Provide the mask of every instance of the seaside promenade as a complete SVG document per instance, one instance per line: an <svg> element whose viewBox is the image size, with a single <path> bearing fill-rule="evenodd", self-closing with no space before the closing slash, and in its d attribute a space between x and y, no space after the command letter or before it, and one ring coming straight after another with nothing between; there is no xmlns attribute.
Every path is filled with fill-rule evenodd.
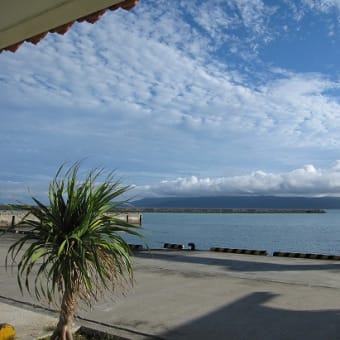
<svg viewBox="0 0 340 340"><path fill-rule="evenodd" d="M92 311L80 310L77 324L111 333L129 339L256 339L262 340L281 339L340 339L340 261L282 258L265 256L243 255L197 251L154 250L150 253L146 252L138 253L134 259L135 271L135 285L124 292L118 291L95 304ZM0 237L0 257L2 261L0 269L0 323L5 322L13 324L17 331L18 339L34 339L43 334L56 322L57 314L39 307L49 307L37 302L26 293L22 296L16 283L15 273L5 272L4 259L8 246L17 235L13 234L5 234Z"/></svg>

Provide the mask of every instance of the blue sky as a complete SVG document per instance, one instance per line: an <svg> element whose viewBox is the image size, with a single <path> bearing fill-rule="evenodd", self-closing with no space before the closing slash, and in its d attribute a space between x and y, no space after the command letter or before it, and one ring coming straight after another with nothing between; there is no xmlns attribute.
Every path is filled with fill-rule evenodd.
<svg viewBox="0 0 340 340"><path fill-rule="evenodd" d="M29 196L43 197L50 181L60 164L84 159L83 168L101 167L116 170L124 183L135 186L130 194L137 197L152 196L171 196L253 194L323 196L340 194L340 2L336 0L265 1L231 0L191 1L142 0L131 12L122 11L108 12L94 25L85 23L77 24L64 36L50 34L36 46L25 44L15 53L5 52L0 55L0 98L1 102L0 147L1 156L0 179L0 202L29 201Z"/></svg>

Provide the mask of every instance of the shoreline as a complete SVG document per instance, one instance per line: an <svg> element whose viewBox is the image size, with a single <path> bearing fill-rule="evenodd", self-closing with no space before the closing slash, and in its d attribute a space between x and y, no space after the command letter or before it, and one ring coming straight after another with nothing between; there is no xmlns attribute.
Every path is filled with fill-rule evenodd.
<svg viewBox="0 0 340 340"><path fill-rule="evenodd" d="M185 252L173 250L139 252L133 259L135 279L133 287L116 290L113 294L108 292L96 302L91 310L80 309L76 323L80 325L132 340L161 339L165 340L206 339L252 339L256 340L297 339L305 340L336 339L339 333L340 316L339 303L340 282L338 278L340 271L339 263L331 261L217 253L203 251ZM3 320L10 322L15 326L19 339L35 339L46 333L46 326L57 321L57 315L40 308L48 307L47 303L38 303L26 293L18 299L18 289L15 272L6 271L3 266L0 270L0 278L2 282L2 295L0 302ZM13 240L14 235L7 235L1 239L0 255L4 256L7 247Z"/></svg>

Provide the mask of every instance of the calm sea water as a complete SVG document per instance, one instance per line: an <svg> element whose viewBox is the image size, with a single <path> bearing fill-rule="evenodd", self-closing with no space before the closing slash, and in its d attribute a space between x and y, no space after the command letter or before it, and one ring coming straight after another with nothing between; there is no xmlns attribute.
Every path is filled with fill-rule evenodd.
<svg viewBox="0 0 340 340"><path fill-rule="evenodd" d="M271 253L275 251L305 252L331 254L340 254L340 210L327 210L326 213L318 214L242 214L201 214L179 213L143 213L143 221L144 235L150 248L162 248L164 243L186 244L194 241L197 249L206 250L212 247L221 247L266 250ZM128 241L134 243L134 239L129 238Z"/></svg>

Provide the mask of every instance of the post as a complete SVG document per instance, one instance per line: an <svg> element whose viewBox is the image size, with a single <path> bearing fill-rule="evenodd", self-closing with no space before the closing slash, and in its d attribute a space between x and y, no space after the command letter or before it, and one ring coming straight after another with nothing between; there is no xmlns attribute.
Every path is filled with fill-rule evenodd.
<svg viewBox="0 0 340 340"><path fill-rule="evenodd" d="M12 216L11 225L13 228L15 225L15 216Z"/></svg>

